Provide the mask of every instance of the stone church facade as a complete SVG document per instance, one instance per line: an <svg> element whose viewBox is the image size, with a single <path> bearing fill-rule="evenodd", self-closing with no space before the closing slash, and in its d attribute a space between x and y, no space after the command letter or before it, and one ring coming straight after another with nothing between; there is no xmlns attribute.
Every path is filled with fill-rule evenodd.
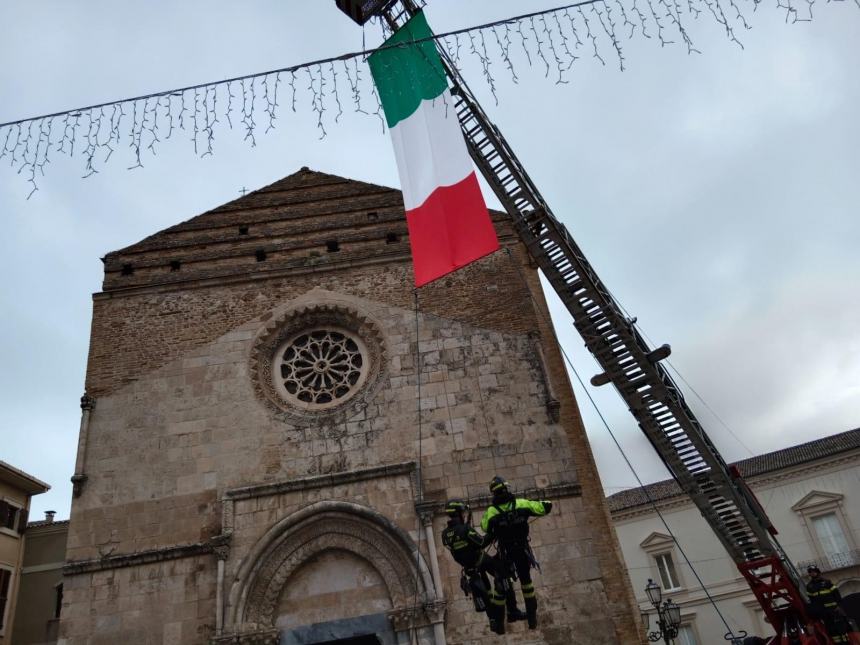
<svg viewBox="0 0 860 645"><path fill-rule="evenodd" d="M291 176L106 256L103 291L94 295L94 311L68 543L60 643L304 644L334 642L400 644L552 643L639 643L638 616L591 454L533 266L503 214L493 214L503 250L417 291L412 286L407 234L400 191L302 169ZM478 517L487 503L487 483L500 473L522 493L554 501L553 514L532 523L532 544L543 569L535 578L541 610L538 631L516 622L504 638L493 635L459 588L459 570L439 543L446 497L469 498Z"/></svg>

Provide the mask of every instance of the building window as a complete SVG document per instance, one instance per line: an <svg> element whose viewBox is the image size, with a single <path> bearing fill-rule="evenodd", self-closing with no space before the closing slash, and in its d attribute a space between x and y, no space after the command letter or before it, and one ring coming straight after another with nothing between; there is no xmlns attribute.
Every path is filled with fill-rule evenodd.
<svg viewBox="0 0 860 645"><path fill-rule="evenodd" d="M296 334L280 347L276 356L277 383L287 401L300 408L317 409L335 405L351 397L361 386L366 379L368 363L364 344L359 337L346 330L325 327Z"/></svg>
<svg viewBox="0 0 860 645"><path fill-rule="evenodd" d="M54 618L59 620L62 606L63 592L63 583L60 583L55 586L55 589Z"/></svg>
<svg viewBox="0 0 860 645"><path fill-rule="evenodd" d="M692 625L688 624L684 624L679 627L678 635L674 641L679 645L698 645L698 641L696 638L695 632Z"/></svg>
<svg viewBox="0 0 860 645"><path fill-rule="evenodd" d="M671 553L663 553L654 555L661 583L665 591L679 590L681 586L675 568Z"/></svg>
<svg viewBox="0 0 860 645"><path fill-rule="evenodd" d="M18 531L19 524L21 515L20 514L22 509L3 500L0 500L0 528L5 528L14 531Z"/></svg>
<svg viewBox="0 0 860 645"><path fill-rule="evenodd" d="M813 552L813 559L799 564L803 567L809 564L816 564L824 572L856 565L860 559L860 552L856 551L856 544L849 529L850 523L843 510L843 494L814 490L797 502L791 509L799 514L806 529Z"/></svg>
<svg viewBox="0 0 860 645"><path fill-rule="evenodd" d="M850 549L841 525L835 513L830 513L811 518L811 522L824 555L828 558L847 553Z"/></svg>
<svg viewBox="0 0 860 645"><path fill-rule="evenodd" d="M4 568L0 568L0 634L4 633L6 621L7 600L8 600L11 584L12 571Z"/></svg>

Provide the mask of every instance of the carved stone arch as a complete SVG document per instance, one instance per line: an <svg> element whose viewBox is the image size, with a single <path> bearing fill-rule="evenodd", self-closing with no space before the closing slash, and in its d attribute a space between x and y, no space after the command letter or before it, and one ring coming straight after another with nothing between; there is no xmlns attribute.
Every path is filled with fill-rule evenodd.
<svg viewBox="0 0 860 645"><path fill-rule="evenodd" d="M226 614L228 625L243 631L274 628L278 601L291 577L305 562L324 551L339 550L350 552L368 563L377 571L384 582L395 610L410 607L416 602L423 603L434 598L432 578L429 569L409 536L392 522L372 509L348 502L322 501L304 508L278 522L262 537L243 561L230 590Z"/></svg>

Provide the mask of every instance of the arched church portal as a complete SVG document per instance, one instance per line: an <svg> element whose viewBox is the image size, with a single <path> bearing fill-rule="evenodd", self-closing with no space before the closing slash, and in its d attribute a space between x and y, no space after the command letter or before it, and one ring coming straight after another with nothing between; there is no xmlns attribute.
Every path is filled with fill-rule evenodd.
<svg viewBox="0 0 860 645"><path fill-rule="evenodd" d="M309 506L279 521L259 541L244 560L230 590L226 615L225 632L239 635L264 632L277 633L281 645L337 644L350 643L392 645L408 641L409 632L417 628L432 644L433 630L424 607L436 599L431 576L414 543L404 531L373 509L346 502L324 501Z"/></svg>

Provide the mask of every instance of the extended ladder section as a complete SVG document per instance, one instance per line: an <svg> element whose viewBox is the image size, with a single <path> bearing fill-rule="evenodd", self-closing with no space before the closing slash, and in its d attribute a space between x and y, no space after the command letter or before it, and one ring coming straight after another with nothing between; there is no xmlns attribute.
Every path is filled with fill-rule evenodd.
<svg viewBox="0 0 860 645"><path fill-rule="evenodd" d="M770 577L774 566L788 589L772 590L765 609L770 616L795 603L801 579L769 532L770 522L743 484L734 477L701 426L672 378L658 361L669 354L663 348L653 351L613 298L563 224L557 220L498 129L491 123L442 47L438 47L450 81L456 112L473 160L509 214L522 241L573 317L574 325L604 371L594 382L612 382L680 487L691 498L735 562L752 582L757 570ZM396 29L418 9L413 0L400 0L386 16L392 29Z"/></svg>

